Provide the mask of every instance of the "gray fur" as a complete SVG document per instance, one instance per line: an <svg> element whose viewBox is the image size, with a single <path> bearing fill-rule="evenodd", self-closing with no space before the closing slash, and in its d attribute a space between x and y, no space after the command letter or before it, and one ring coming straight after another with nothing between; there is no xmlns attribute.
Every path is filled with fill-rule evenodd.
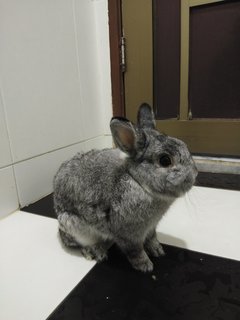
<svg viewBox="0 0 240 320"><path fill-rule="evenodd" d="M153 270L153 265L147 254L157 257L164 254L161 244L157 240L155 229L159 221L177 197L181 196L191 188L195 180L197 173L195 165L185 143L179 140L160 133L155 129L155 120L151 108L144 103L139 109L138 116L138 124L135 126L127 120L122 118L112 118L110 125L114 141L118 148L114 149L94 150L84 153L78 153L70 160L63 163L54 178L54 204L59 223L60 235L65 246L78 247L86 258L92 258L100 261L107 258L107 249L115 242L125 254L134 268L145 272ZM172 164L168 167L163 167L158 160L164 153L171 158ZM122 156L122 150L126 154L126 158Z"/></svg>

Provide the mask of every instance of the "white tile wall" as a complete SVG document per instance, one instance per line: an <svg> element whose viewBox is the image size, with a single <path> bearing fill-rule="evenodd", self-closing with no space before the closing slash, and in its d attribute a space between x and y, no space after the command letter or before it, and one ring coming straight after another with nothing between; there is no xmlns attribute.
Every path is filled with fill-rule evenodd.
<svg viewBox="0 0 240 320"><path fill-rule="evenodd" d="M20 2L16 0L2 0L0 15L0 71L1 79L0 120L0 168L13 164L20 202L22 206L39 199L52 191L52 178L60 163L81 147L89 148L93 146L104 147L111 146L109 123L112 114L111 99L110 62L108 32L108 0L74 0L24 0Z"/></svg>
<svg viewBox="0 0 240 320"><path fill-rule="evenodd" d="M8 214L14 211L18 208L18 200L16 186L14 178L13 168L11 166L0 169L0 219L2 218Z"/></svg>
<svg viewBox="0 0 240 320"><path fill-rule="evenodd" d="M74 20L72 2L68 0L42 1L35 1L25 0L20 2L16 1L3 1L1 12L1 34L0 67L11 140L13 145L13 151L14 161L18 161L101 134L103 130L102 124L99 120L97 105L99 98L99 90L97 84L96 43L93 5L92 1L77 1L81 7L80 14L76 21L79 25L75 34ZM76 37L80 46L78 50L79 57L77 57L76 46ZM80 77L78 73L78 61L81 61ZM96 113L95 122L91 119Z"/></svg>
<svg viewBox="0 0 240 320"><path fill-rule="evenodd" d="M99 83L101 87L101 100L102 104L101 109L106 111L102 113L103 117L103 120L105 124L105 133L110 135L110 129L108 124L109 122L109 114L112 114L112 106L111 83L110 57L109 44L109 40L108 7L108 1L102 0L95 1L95 15L97 38L98 62L100 70L99 79Z"/></svg>
<svg viewBox="0 0 240 320"><path fill-rule="evenodd" d="M82 104L86 106L83 110L83 117L87 124L85 128L87 137L96 136L97 134L96 130L104 131L103 120L104 109L102 110L101 98L100 89L101 91L100 80L100 68L98 62L98 51L97 42L96 23L94 13L94 9L95 3L88 0L74 0L75 23L76 33L76 41L78 57L79 78L80 84ZM94 130L96 134L92 134Z"/></svg>
<svg viewBox="0 0 240 320"><path fill-rule="evenodd" d="M61 163L66 160L71 158L75 154L80 151L86 151L94 148L99 149L106 147L111 147L111 139L107 139L104 137L98 137L94 139L91 139L87 141L54 151L19 163L14 166L15 170L16 177L18 190L19 194L19 199L21 207L22 207L40 199L41 198L49 194L53 191L53 183L52 185L53 178Z"/></svg>

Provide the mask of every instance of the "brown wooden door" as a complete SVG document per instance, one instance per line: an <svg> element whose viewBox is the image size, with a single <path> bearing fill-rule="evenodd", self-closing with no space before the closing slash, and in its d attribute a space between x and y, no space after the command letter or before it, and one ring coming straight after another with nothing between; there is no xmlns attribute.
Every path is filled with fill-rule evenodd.
<svg viewBox="0 0 240 320"><path fill-rule="evenodd" d="M178 137L186 142L192 152L198 153L232 155L240 155L240 1L188 0L122 0L122 13L123 33L126 40L126 60L127 68L124 75L125 93L125 105L126 115L130 120L135 121L138 106L143 102L147 102L153 105L157 120L157 128L167 134Z"/></svg>

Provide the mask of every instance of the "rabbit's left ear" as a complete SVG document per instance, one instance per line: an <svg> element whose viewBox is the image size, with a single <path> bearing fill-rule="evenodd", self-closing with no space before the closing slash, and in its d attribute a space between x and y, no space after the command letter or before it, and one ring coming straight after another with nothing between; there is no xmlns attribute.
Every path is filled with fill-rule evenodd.
<svg viewBox="0 0 240 320"><path fill-rule="evenodd" d="M110 127L115 145L121 150L126 153L130 156L134 156L136 152L136 133L132 123L126 119L125 118L117 117L113 117L110 123Z"/></svg>
<svg viewBox="0 0 240 320"><path fill-rule="evenodd" d="M144 128L155 129L156 126L155 119L152 109L147 103L144 103L140 105L138 113L138 125L140 128Z"/></svg>

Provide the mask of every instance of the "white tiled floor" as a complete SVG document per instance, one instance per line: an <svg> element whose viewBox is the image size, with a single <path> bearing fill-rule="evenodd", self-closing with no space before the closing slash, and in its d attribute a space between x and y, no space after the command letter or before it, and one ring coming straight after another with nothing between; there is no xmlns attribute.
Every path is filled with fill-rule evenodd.
<svg viewBox="0 0 240 320"><path fill-rule="evenodd" d="M220 189L197 187L193 187L189 193L184 197L177 200L172 206L166 215L158 225L159 238L161 242L192 250L233 259L240 260L240 191L232 191Z"/></svg>
<svg viewBox="0 0 240 320"><path fill-rule="evenodd" d="M0 319L7 320L44 320L94 265L94 262L87 261L75 254L71 254L63 249L57 237L57 221L55 220L23 212L17 212L0 221ZM159 237L162 242L186 248L211 254L240 260L240 192L198 187L194 187L187 197L179 199L171 208L158 227Z"/></svg>
<svg viewBox="0 0 240 320"><path fill-rule="evenodd" d="M94 265L94 261L88 261L76 255L67 253L60 245L57 235L57 222L56 220L19 211L0 221L0 320L44 320L66 296Z"/></svg>

